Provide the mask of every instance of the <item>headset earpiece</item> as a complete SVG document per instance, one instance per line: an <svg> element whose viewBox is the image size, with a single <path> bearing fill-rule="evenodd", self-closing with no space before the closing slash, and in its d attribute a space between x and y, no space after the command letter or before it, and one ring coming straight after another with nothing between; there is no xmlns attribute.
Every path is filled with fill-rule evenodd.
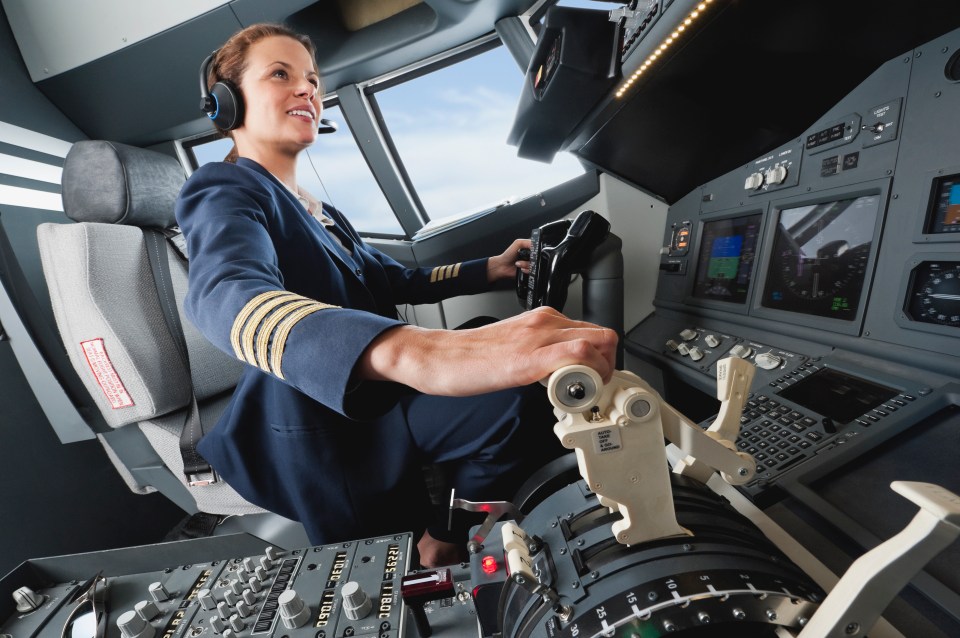
<svg viewBox="0 0 960 638"><path fill-rule="evenodd" d="M243 121L244 107L242 97L239 91L232 82L225 80L215 83L211 90L217 109L213 115L207 113L214 125L223 130L231 130L240 126Z"/></svg>
<svg viewBox="0 0 960 638"><path fill-rule="evenodd" d="M210 65L216 53L214 50L201 64L200 73L201 109L218 129L228 131L238 127L243 123L244 107L241 93L233 83L227 80L217 81L211 89L207 90L207 80Z"/></svg>

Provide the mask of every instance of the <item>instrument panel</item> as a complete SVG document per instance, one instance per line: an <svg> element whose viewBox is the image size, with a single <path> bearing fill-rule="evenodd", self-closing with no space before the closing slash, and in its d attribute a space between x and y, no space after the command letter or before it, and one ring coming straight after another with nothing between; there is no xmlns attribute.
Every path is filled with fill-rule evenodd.
<svg viewBox="0 0 960 638"><path fill-rule="evenodd" d="M910 320L955 328L960 327L960 261L925 261L911 271L906 308Z"/></svg>

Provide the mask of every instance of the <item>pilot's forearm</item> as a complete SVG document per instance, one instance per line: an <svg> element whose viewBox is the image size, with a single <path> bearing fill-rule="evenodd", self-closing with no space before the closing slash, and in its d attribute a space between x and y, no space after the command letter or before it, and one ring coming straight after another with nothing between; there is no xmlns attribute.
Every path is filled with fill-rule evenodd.
<svg viewBox="0 0 960 638"><path fill-rule="evenodd" d="M530 384L544 378L560 367L576 364L588 365L598 371L607 380L613 371L617 341L616 332L589 323L572 320L549 308L542 308L493 324L474 329L454 331L425 329L413 326L402 326L386 330L373 340L360 357L354 369L354 380L396 381L425 393L446 396L467 396Z"/></svg>

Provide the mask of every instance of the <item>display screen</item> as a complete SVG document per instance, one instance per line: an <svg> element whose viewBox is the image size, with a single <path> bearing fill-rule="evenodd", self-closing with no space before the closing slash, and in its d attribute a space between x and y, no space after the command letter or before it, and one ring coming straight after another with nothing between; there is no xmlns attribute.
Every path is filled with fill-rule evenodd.
<svg viewBox="0 0 960 638"><path fill-rule="evenodd" d="M881 195L869 195L780 210L761 304L765 307L844 320L854 320L863 296L867 267L871 253L875 228L880 211Z"/></svg>
<svg viewBox="0 0 960 638"><path fill-rule="evenodd" d="M893 389L828 368L824 368L779 392L780 396L831 419L840 424L846 424L898 394L898 390Z"/></svg>
<svg viewBox="0 0 960 638"><path fill-rule="evenodd" d="M960 174L937 178L933 183L931 198L925 231L929 234L936 234L956 232L960 232Z"/></svg>
<svg viewBox="0 0 960 638"><path fill-rule="evenodd" d="M703 224L700 240L698 263L693 292L693 297L737 303L745 303L748 294L760 229L761 213L752 215L708 221Z"/></svg>

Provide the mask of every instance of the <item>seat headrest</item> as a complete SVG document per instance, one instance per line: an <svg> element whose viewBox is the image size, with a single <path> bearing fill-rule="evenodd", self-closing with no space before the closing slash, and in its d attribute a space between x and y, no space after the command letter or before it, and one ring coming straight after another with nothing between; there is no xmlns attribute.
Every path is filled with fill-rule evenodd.
<svg viewBox="0 0 960 638"><path fill-rule="evenodd" d="M168 228L176 225L174 210L176 198L185 180L182 166L176 159L160 153L114 142L91 140L75 142L69 151L64 163L62 179L62 197L65 215L75 221L123 224L144 227Z"/></svg>

